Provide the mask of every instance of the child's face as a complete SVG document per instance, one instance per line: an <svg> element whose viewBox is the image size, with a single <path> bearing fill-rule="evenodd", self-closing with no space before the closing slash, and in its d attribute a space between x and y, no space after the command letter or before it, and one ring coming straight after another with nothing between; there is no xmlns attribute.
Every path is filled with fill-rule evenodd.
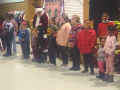
<svg viewBox="0 0 120 90"><path fill-rule="evenodd" d="M35 33L35 31L32 31L33 36Z"/></svg>
<svg viewBox="0 0 120 90"><path fill-rule="evenodd" d="M105 21L109 19L109 16L107 14L103 14L102 16L102 20Z"/></svg>
<svg viewBox="0 0 120 90"><path fill-rule="evenodd" d="M105 41L103 38L100 43L100 46L103 47L104 47Z"/></svg>
<svg viewBox="0 0 120 90"><path fill-rule="evenodd" d="M49 25L53 24L53 23L52 19L49 19Z"/></svg>
<svg viewBox="0 0 120 90"><path fill-rule="evenodd" d="M108 31L107 30L107 34L111 36L115 33L114 32Z"/></svg>
<svg viewBox="0 0 120 90"><path fill-rule="evenodd" d="M6 17L6 21L10 21L9 17Z"/></svg>
<svg viewBox="0 0 120 90"><path fill-rule="evenodd" d="M91 22L90 21L86 21L84 25L85 29L90 29L91 27Z"/></svg>
<svg viewBox="0 0 120 90"><path fill-rule="evenodd" d="M27 25L23 25L23 28L26 29L27 27Z"/></svg>
<svg viewBox="0 0 120 90"><path fill-rule="evenodd" d="M73 15L72 20L72 24L76 24L77 22L75 17Z"/></svg>
<svg viewBox="0 0 120 90"><path fill-rule="evenodd" d="M51 36L52 35L56 33L55 32L52 28L50 31Z"/></svg>

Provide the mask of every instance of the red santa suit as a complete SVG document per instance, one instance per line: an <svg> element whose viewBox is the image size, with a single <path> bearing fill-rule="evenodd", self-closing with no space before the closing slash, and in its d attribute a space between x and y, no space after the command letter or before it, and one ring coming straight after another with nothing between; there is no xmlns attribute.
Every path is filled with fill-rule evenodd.
<svg viewBox="0 0 120 90"><path fill-rule="evenodd" d="M40 22L41 24L42 22L44 29L44 33L47 34L48 21L48 17L41 6L36 6L35 11L36 14L34 15L33 23L33 27L36 27L37 28ZM37 16L37 12L40 12L41 10L42 12L40 16L38 14Z"/></svg>
<svg viewBox="0 0 120 90"><path fill-rule="evenodd" d="M43 45L44 43L44 47L43 48L46 53L45 49L46 51L47 47L47 32L48 22L48 18L46 14L41 6L36 6L35 11L36 15L35 13L33 21L33 27L37 28L40 23L42 23L44 30L43 31L44 35L43 36L44 40ZM41 15L36 14L38 13L38 12L42 12Z"/></svg>

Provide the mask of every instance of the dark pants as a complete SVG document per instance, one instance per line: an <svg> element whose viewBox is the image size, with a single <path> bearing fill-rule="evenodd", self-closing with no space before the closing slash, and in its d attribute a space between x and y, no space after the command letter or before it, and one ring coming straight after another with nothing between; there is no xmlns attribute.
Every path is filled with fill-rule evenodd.
<svg viewBox="0 0 120 90"><path fill-rule="evenodd" d="M48 53L47 52L43 52L43 55L44 61L47 61L47 57Z"/></svg>
<svg viewBox="0 0 120 90"><path fill-rule="evenodd" d="M44 63L43 53L43 49L41 48L42 49L38 49L38 57L39 55L38 59L39 57L38 62L40 63Z"/></svg>
<svg viewBox="0 0 120 90"><path fill-rule="evenodd" d="M50 63L56 65L56 50L48 50L49 57Z"/></svg>
<svg viewBox="0 0 120 90"><path fill-rule="evenodd" d="M80 68L80 53L78 48L77 47L77 46L73 48L70 48L70 54L73 61L73 68Z"/></svg>
<svg viewBox="0 0 120 90"><path fill-rule="evenodd" d="M7 36L5 36L6 46L7 44L7 50L6 54L11 55L12 55L11 46L11 41L13 40L9 40L11 39Z"/></svg>
<svg viewBox="0 0 120 90"><path fill-rule="evenodd" d="M22 41L21 44L22 52L22 56L23 54L24 58L28 58L29 56L28 43L29 45L28 41Z"/></svg>
<svg viewBox="0 0 120 90"><path fill-rule="evenodd" d="M1 36L1 38L3 49L5 49L5 36Z"/></svg>
<svg viewBox="0 0 120 90"><path fill-rule="evenodd" d="M83 54L84 60L84 66L85 70L89 71L88 70L88 65L90 64L91 73L93 71L94 67L94 62L93 57L94 59L93 54L94 53L86 53L88 54Z"/></svg>
<svg viewBox="0 0 120 90"><path fill-rule="evenodd" d="M106 73L106 60L104 63L104 70Z"/></svg>
<svg viewBox="0 0 120 90"><path fill-rule="evenodd" d="M39 59L38 53L38 49L36 48L35 50L35 47L32 47L33 51L34 59L38 59L37 60Z"/></svg>
<svg viewBox="0 0 120 90"><path fill-rule="evenodd" d="M68 64L68 54L67 53L68 47L60 46L59 45L60 51L62 55L63 64L66 64L64 65Z"/></svg>

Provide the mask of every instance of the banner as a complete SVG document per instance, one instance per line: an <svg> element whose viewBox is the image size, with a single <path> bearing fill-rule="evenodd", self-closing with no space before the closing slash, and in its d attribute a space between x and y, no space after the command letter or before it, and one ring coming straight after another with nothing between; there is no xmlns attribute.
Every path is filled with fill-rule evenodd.
<svg viewBox="0 0 120 90"><path fill-rule="evenodd" d="M24 2L24 0L0 0L0 4L7 3L13 3L20 2Z"/></svg>
<svg viewBox="0 0 120 90"><path fill-rule="evenodd" d="M61 15L64 13L64 5L63 0L45 0L45 7L44 5L45 9L45 11L48 15L50 19L51 18L55 17L56 18L56 22L59 22L60 20Z"/></svg>

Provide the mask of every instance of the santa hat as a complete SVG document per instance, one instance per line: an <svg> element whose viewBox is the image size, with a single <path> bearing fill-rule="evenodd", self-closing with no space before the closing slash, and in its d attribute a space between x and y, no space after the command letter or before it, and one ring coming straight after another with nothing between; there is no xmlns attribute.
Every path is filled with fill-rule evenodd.
<svg viewBox="0 0 120 90"><path fill-rule="evenodd" d="M36 6L35 9L35 13L42 11L43 11L43 8L40 6Z"/></svg>

